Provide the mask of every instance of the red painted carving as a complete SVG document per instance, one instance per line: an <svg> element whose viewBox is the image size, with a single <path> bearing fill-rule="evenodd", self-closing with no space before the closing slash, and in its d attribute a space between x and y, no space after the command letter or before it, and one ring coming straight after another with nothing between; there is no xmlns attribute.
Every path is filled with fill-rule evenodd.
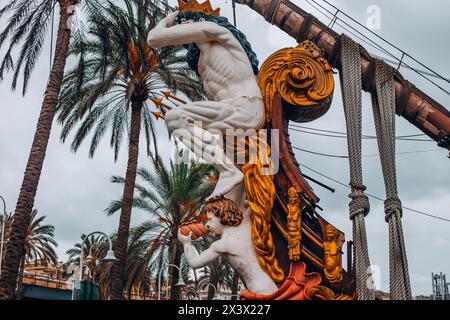
<svg viewBox="0 0 450 320"><path fill-rule="evenodd" d="M306 273L306 264L300 261L291 263L289 275L279 289L271 295L264 295L256 294L248 290L241 291L240 296L242 300L312 300L308 295L308 290L320 284L322 280L320 274L315 272L311 273Z"/></svg>

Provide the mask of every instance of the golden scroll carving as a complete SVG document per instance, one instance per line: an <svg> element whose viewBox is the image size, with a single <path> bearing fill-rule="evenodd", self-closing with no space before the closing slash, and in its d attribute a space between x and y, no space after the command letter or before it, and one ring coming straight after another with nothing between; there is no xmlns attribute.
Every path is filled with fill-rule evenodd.
<svg viewBox="0 0 450 320"><path fill-rule="evenodd" d="M258 76L258 83L262 91L265 102L266 110L266 123L270 123L271 119L272 105L272 100L275 92L279 93L284 101L288 104L286 114L289 119L298 122L308 122L318 118L327 112L331 104L332 96L334 89L334 81L332 68L324 57L321 49L314 43L310 41L306 41L294 48L288 48L282 49L272 54L264 63L261 67Z"/></svg>

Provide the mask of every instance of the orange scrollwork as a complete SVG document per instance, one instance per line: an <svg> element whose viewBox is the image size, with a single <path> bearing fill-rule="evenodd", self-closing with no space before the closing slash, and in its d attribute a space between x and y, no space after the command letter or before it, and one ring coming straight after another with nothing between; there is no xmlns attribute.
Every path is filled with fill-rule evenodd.
<svg viewBox="0 0 450 320"><path fill-rule="evenodd" d="M258 76L258 83L261 88L266 108L266 124L271 122L272 102L275 92L279 93L284 101L288 103L291 107L287 115L292 121L303 122L311 121L321 116L328 110L331 103L331 99L334 89L334 81L332 68L322 54L321 50L317 45L310 41L306 41L294 48L288 48L282 49L272 54L264 63L261 67Z"/></svg>
<svg viewBox="0 0 450 320"><path fill-rule="evenodd" d="M329 288L328 288L324 286L319 285L309 288L307 288L306 293L309 299L314 300L357 300L357 296L356 292L353 296L345 295L346 294L337 295Z"/></svg>
<svg viewBox="0 0 450 320"><path fill-rule="evenodd" d="M274 95L277 91L284 101L290 106L300 110L286 110L289 118L296 121L307 121L322 114L328 110L334 88L334 81L332 68L323 56L321 51L314 43L307 41L294 48L282 49L271 56L265 61L258 75L258 83L261 89L265 107L265 123L270 123ZM252 212L252 241L261 267L275 282L280 283L285 279L285 275L276 258L275 247L270 229L271 221L271 215L276 194L275 186L273 180L275 176L262 173L269 163L271 150L266 140L260 137L259 129L255 139L249 139L246 145L247 156L255 156L247 151L254 147L261 151L256 158L248 160L242 167L247 200ZM301 236L298 225L302 221L300 216L292 221L290 251L293 261L299 261ZM301 215L298 207L293 214Z"/></svg>
<svg viewBox="0 0 450 320"><path fill-rule="evenodd" d="M186 12L191 11L200 12L204 13L208 15L219 16L220 14L220 8L214 9L213 10L210 1L208 0L202 3L200 3L195 0L178 0L178 5L179 5L177 9L181 12Z"/></svg>

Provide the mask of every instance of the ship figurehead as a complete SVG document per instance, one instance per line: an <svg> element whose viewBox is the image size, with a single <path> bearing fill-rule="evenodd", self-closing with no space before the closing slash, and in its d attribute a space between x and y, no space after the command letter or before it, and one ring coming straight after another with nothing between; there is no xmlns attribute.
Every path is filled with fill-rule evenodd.
<svg viewBox="0 0 450 320"><path fill-rule="evenodd" d="M326 238L325 228L328 224L315 210L318 198L304 178L291 148L288 131L289 121L300 122L309 122L321 117L329 110L334 90L334 74L322 51L314 42L305 41L293 48L284 48L272 54L259 68L256 56L244 35L220 15L220 9L213 9L209 1L199 3L195 0L178 0L177 24L183 23L182 19L194 18L198 21L212 21L228 29L242 45L252 68L252 77L259 94L239 97L248 104L260 104L263 109L261 125L253 128L256 134L241 141L234 138L231 147L233 160L242 155L246 161L236 166L243 176L242 182L218 197L210 197L206 206L210 230L223 235L218 254L237 249L225 239L242 239L242 247L248 239L250 253L244 253L252 268L251 273L258 273L258 279L268 284L258 292L247 290L241 291L241 299L280 300L337 299L353 299L351 283L343 283L350 278L342 271L339 246L333 237ZM194 115L194 103L169 110L165 116L166 123L172 122L173 128L181 126L175 116L181 108L187 114ZM188 49L187 59L190 67L198 73L199 49L194 43L185 44ZM156 45L167 44L160 34L169 30L163 25L163 29L151 31L149 37ZM189 231L186 226L184 232L179 232L178 237L185 249L185 255L193 250L186 250L192 240L185 234ZM208 261L194 256L186 256L192 267L204 266ZM239 217L239 223L228 224L229 218L234 221ZM273 138L280 143L272 146ZM333 228L333 235L341 232ZM222 181L219 175L217 186ZM194 230L199 226L193 225L191 226ZM242 265L240 260L235 265Z"/></svg>

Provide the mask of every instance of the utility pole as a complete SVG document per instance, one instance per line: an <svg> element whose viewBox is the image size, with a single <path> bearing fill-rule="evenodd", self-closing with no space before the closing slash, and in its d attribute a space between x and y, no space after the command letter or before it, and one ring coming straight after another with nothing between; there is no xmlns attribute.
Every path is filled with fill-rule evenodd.
<svg viewBox="0 0 450 320"><path fill-rule="evenodd" d="M436 274L432 273L432 278L433 296L433 300L450 300L449 287L449 283L446 282L446 275L441 272L440 274Z"/></svg>

